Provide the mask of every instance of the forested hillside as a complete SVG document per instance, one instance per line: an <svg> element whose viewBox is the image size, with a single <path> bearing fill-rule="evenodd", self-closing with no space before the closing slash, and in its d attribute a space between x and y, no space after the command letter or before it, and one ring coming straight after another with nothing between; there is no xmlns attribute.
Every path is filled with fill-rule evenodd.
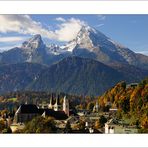
<svg viewBox="0 0 148 148"><path fill-rule="evenodd" d="M148 78L147 78L142 81L136 86L134 85L126 85L126 83L125 82L121 82L116 85L111 89L106 92L98 99L100 106L102 109L107 106L109 106L113 108L117 108L118 110L117 114L118 118L126 119L130 119L130 121L129 121L131 125L133 124L137 124L143 131L144 132L148 130Z"/></svg>

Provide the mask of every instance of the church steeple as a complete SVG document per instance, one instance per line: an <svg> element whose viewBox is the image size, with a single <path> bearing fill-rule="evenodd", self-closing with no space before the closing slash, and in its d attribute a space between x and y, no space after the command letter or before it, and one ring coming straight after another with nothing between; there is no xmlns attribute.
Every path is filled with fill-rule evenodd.
<svg viewBox="0 0 148 148"><path fill-rule="evenodd" d="M51 94L50 100L50 104L48 106L49 109L52 109L53 107L52 103L53 101L53 94Z"/></svg>
<svg viewBox="0 0 148 148"><path fill-rule="evenodd" d="M56 98L56 101L54 105L54 110L57 111L59 110L59 104L58 106L59 100L59 94Z"/></svg>
<svg viewBox="0 0 148 148"><path fill-rule="evenodd" d="M96 112L100 111L99 110L98 100L97 102L96 100Z"/></svg>
<svg viewBox="0 0 148 148"><path fill-rule="evenodd" d="M65 97L67 96L64 96L63 105L63 110L65 113L65 115L66 113L68 117L69 115L69 102L67 98Z"/></svg>
<svg viewBox="0 0 148 148"><path fill-rule="evenodd" d="M93 112L98 112L99 111L99 107L98 102L97 100L95 106L94 104Z"/></svg>

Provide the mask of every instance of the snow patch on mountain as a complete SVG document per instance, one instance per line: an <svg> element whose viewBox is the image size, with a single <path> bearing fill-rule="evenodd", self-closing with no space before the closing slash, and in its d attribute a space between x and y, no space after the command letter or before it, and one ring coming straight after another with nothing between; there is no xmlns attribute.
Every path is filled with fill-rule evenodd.
<svg viewBox="0 0 148 148"><path fill-rule="evenodd" d="M57 55L64 54L70 51L66 50L65 46L59 46L55 44L51 44L47 46L46 50L47 54Z"/></svg>
<svg viewBox="0 0 148 148"><path fill-rule="evenodd" d="M76 47L77 46L80 48L85 48L90 51L93 51L91 50L93 46L94 46L92 41L90 37L90 33L92 30L95 34L97 32L92 28L88 27L90 26L85 27L87 26L83 26L77 35L76 38L69 42L65 47L66 50L70 52L74 52L73 51Z"/></svg>

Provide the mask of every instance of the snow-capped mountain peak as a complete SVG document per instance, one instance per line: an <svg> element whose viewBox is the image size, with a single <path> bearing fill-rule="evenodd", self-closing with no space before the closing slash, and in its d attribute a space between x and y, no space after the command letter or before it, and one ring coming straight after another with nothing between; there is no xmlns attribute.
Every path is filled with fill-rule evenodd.
<svg viewBox="0 0 148 148"><path fill-rule="evenodd" d="M99 31L94 28L88 27L90 26L82 26L75 39L74 39L68 43L65 47L66 50L71 52L72 53L77 56L82 56L82 57L86 56L88 58L93 58L104 63L108 63L111 61L118 61L126 63L126 62L131 64L136 62L134 53L130 50L119 43L111 39Z"/></svg>
<svg viewBox="0 0 148 148"><path fill-rule="evenodd" d="M53 44L51 44L48 46L45 45L42 40L41 35L35 35L31 38L23 43L21 47L19 47L13 48L6 52L2 53L1 54L0 60L4 63L8 63L9 60L11 62L9 63L28 62L40 63L47 64L51 64L56 62L68 56L76 56L80 57L93 59L103 63L105 64L116 63L121 63L139 66L143 65L144 62L147 61L147 58L140 56L141 60L138 58L139 56L135 53L126 47L104 35L104 34L94 28L92 28L88 26L82 26L82 27L75 38L64 46L60 46ZM139 62L137 61L142 60ZM13 57L11 58L8 57Z"/></svg>
<svg viewBox="0 0 148 148"><path fill-rule="evenodd" d="M101 47L109 50L115 52L115 51L119 52L121 48L122 49L125 49L126 47L115 41L106 36L102 33L94 28L92 28L89 26L82 26L82 27L78 33L75 39L74 39L68 43L65 47L68 51L73 52L74 49L77 48L81 48L86 49L92 52L93 52L94 47L95 48L99 48Z"/></svg>
<svg viewBox="0 0 148 148"><path fill-rule="evenodd" d="M26 61L28 62L32 62L35 56L42 55L44 55L46 51L45 52L46 46L43 42L42 38L40 34L37 34L33 36L33 37L22 43L22 45L20 49L24 52L22 53L26 55Z"/></svg>
<svg viewBox="0 0 148 148"><path fill-rule="evenodd" d="M66 46L59 46L55 44L51 44L47 46L46 50L47 54L51 54L56 55L64 54L68 52L70 52L66 50L65 47Z"/></svg>
<svg viewBox="0 0 148 148"><path fill-rule="evenodd" d="M43 43L41 35L37 34L38 35L35 35L27 41L23 42L22 47L21 48L30 50L31 51L38 48L42 48L45 47L44 43Z"/></svg>
<svg viewBox="0 0 148 148"><path fill-rule="evenodd" d="M89 36L90 34L91 28L88 26L82 26L82 27L78 33L76 37L76 38L69 42L67 43L69 44L65 45L65 49L70 52L74 52L72 51L74 50L76 46L83 46L92 47L92 45L93 47L92 42Z"/></svg>

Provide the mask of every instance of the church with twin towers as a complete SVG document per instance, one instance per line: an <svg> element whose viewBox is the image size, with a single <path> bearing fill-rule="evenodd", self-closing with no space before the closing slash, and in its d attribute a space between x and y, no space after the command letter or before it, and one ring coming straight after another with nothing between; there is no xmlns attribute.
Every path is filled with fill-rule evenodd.
<svg viewBox="0 0 148 148"><path fill-rule="evenodd" d="M63 101L63 105L60 105L60 101L59 94L56 98L56 100L54 104L53 105L54 99L53 94L50 99L50 102L48 106L49 109L53 109L55 111L64 111L67 116L69 116L69 102L68 98L65 97L67 96L64 96Z"/></svg>
<svg viewBox="0 0 148 148"><path fill-rule="evenodd" d="M28 103L20 105L16 112L14 116L14 121L12 122L17 123L23 123L27 122L31 120L35 117L39 116L39 115L44 117L48 117L49 116L53 117L58 120L64 120L68 118L69 116L69 110L70 112L69 105L69 101L67 97L65 95L62 102L64 103L62 104L60 104L60 100L59 95L56 97L55 98L52 94L50 100L50 101L47 107L48 108L41 107L41 108L34 104L28 104Z"/></svg>

